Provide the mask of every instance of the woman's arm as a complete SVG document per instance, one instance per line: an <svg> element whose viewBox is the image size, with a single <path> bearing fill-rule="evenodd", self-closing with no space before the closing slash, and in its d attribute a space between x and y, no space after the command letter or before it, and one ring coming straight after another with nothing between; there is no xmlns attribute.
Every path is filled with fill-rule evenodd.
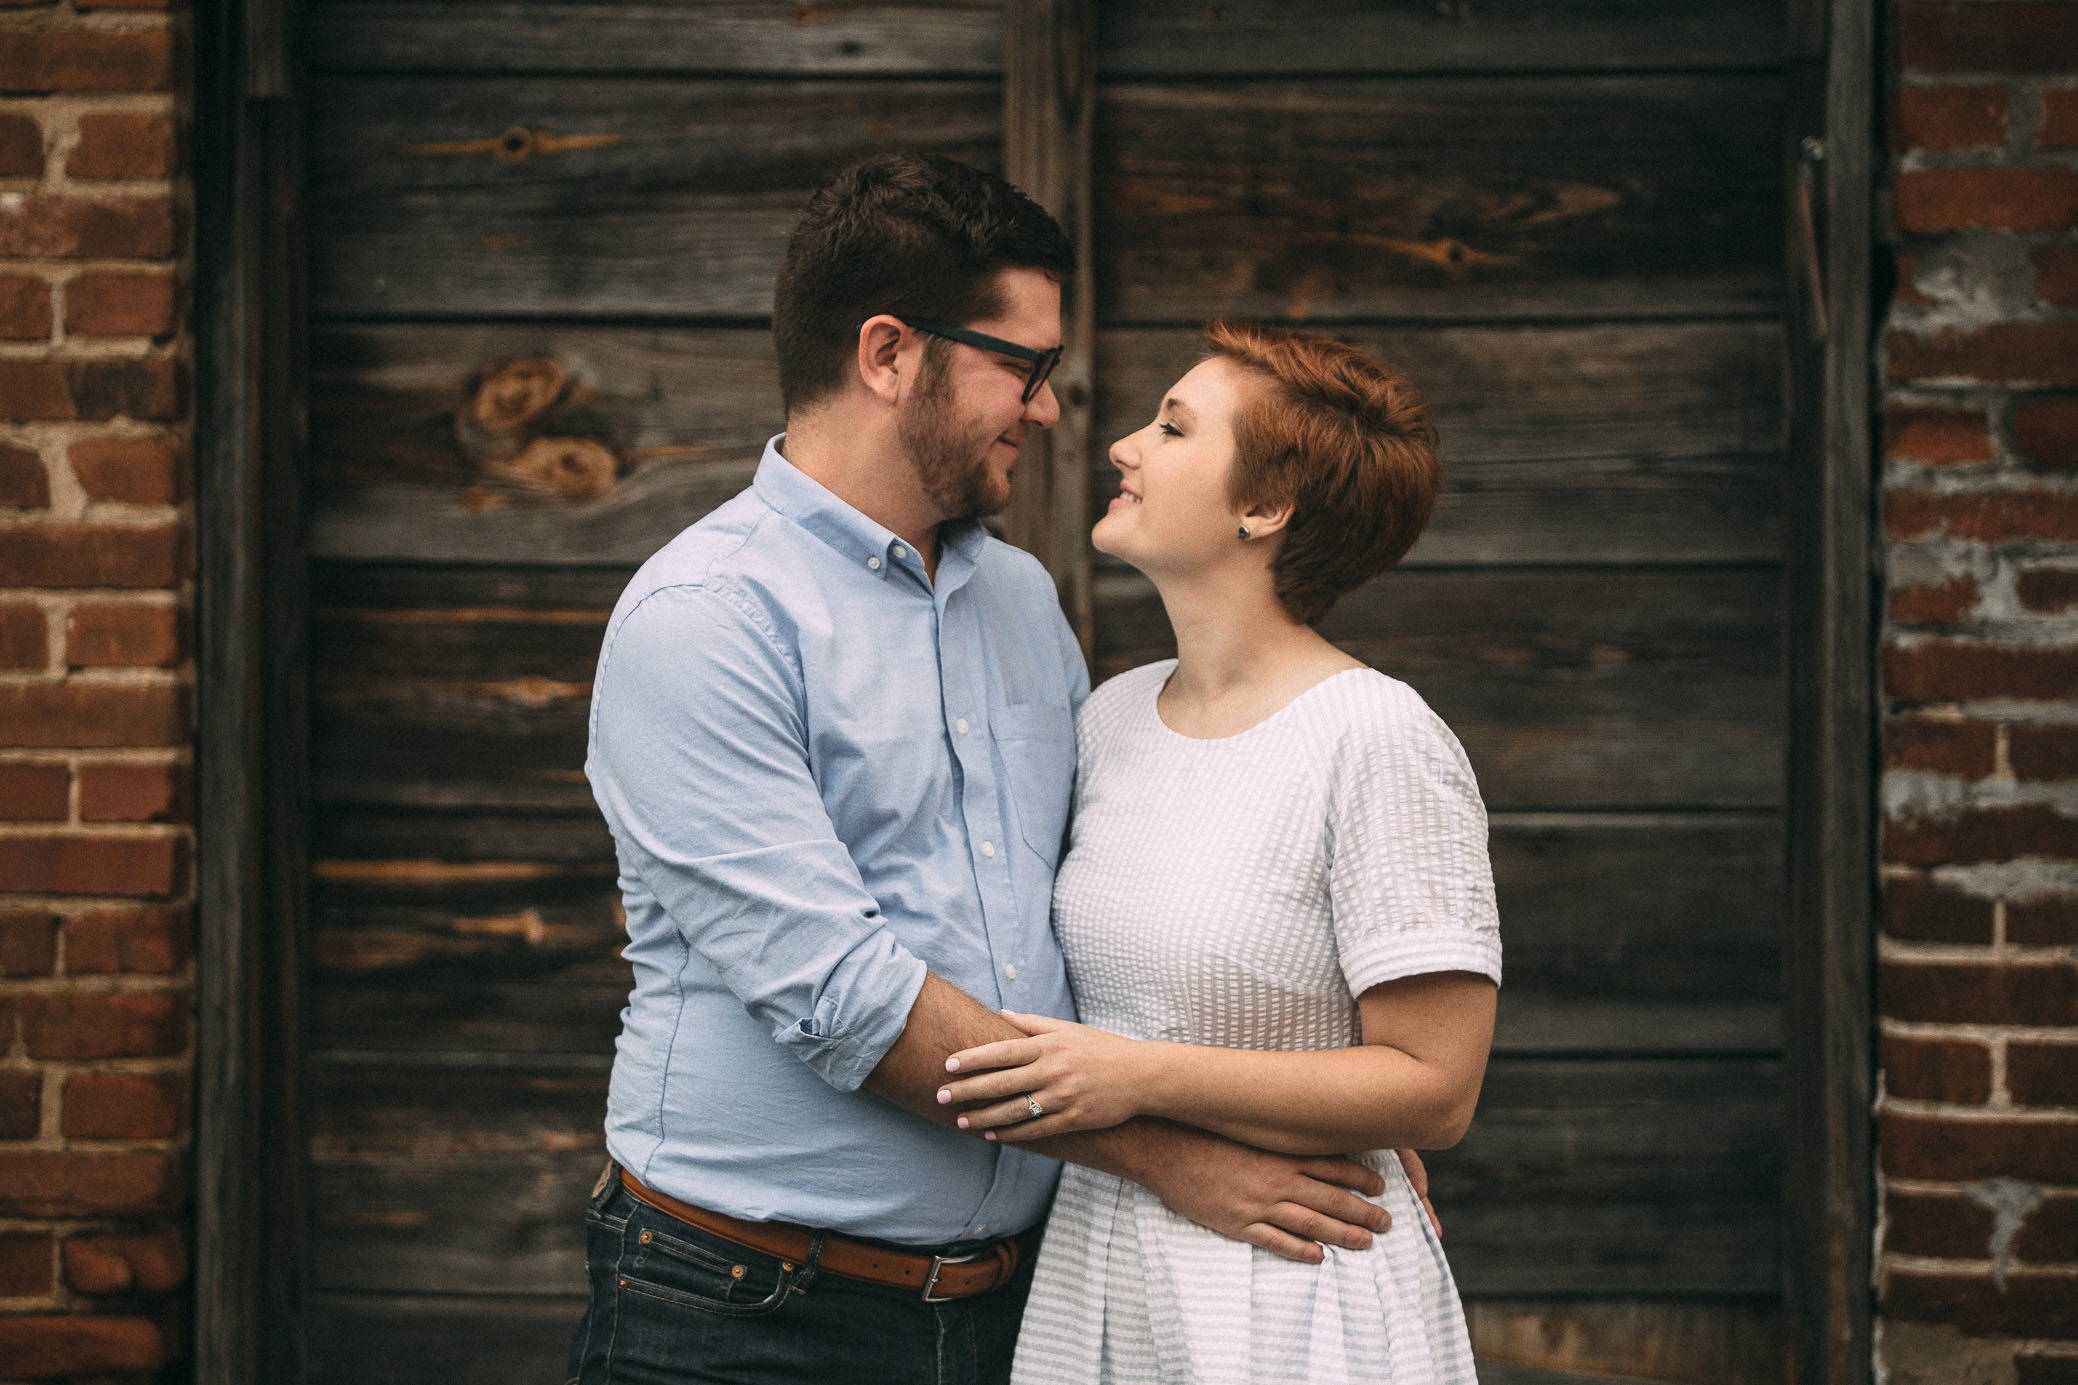
<svg viewBox="0 0 2078 1385"><path fill-rule="evenodd" d="M961 1124L1013 1142L1111 1125L1135 1115L1161 1116L1280 1153L1310 1155L1394 1147L1445 1148L1462 1137L1476 1104L1492 1035L1497 987L1482 975L1447 971L1375 985L1359 998L1363 1041L1355 1047L1326 1051L1272 1052L1138 1041L1039 1016L1008 1016L1033 1037L990 1044L953 1055L947 1071L982 1074L958 1078L939 1091L940 1103L990 1102L963 1115ZM1034 1119L1025 1098L1029 1092L1045 1112Z"/></svg>

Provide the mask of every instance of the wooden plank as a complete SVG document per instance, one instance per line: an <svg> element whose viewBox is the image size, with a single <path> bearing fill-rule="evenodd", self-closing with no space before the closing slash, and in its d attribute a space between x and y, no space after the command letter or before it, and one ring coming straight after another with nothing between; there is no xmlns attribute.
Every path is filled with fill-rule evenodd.
<svg viewBox="0 0 2078 1385"><path fill-rule="evenodd" d="M1047 208L1067 232L1078 266L1062 286L1062 354L1051 381L1061 414L1053 427L1028 435L1003 520L1005 538L1035 554L1054 578L1063 607L1087 661L1094 647L1090 551L1087 543L1095 322L1091 176L1091 145L1096 84L1093 53L1098 8L1094 0L1011 0L1005 14L1005 176Z"/></svg>
<svg viewBox="0 0 2078 1385"><path fill-rule="evenodd" d="M1500 1385L1502 1371L1544 1368L1635 1379L1689 1382L1693 1385L1782 1385L1782 1314L1776 1293L1756 1297L1707 1299L1474 1299L1466 1303L1467 1320L1482 1385Z"/></svg>
<svg viewBox="0 0 2078 1385"><path fill-rule="evenodd" d="M1322 322L1365 318L1574 317L1771 312L1780 298L1776 244L1780 199L1774 168L1779 95L1770 76L1685 75L1677 77L1266 80L1241 84L1117 84L1100 90L1096 172L1097 242L1105 248L1097 295L1109 323L1197 322L1219 314Z"/></svg>
<svg viewBox="0 0 2078 1385"><path fill-rule="evenodd" d="M1878 170L1868 134L1874 118L1877 8L1867 0L1799 0L1788 22L1799 55L1787 66L1788 111L1779 172L1786 186L1809 188L1815 244L1804 243L1802 217L1788 217L1780 247L1789 267L1817 259L1820 283L1792 268L1789 434L1791 551L1787 583L1790 596L1789 924L1784 955L1789 1177L1785 1190L1787 1365L1792 1378L1810 1385L1861 1385L1872 1377L1874 1179L1872 1014L1876 852L1874 728L1880 714L1874 655L1881 617L1872 602L1874 445L1870 433L1871 282Z"/></svg>
<svg viewBox="0 0 2078 1385"><path fill-rule="evenodd" d="M1223 0L1219 5L1177 5L1154 0L1106 0L1098 50L1101 75L1107 79L1221 74L1432 73L1451 71L1628 71L1670 68L1697 70L1771 66L1781 54L1781 5L1774 0L1741 0L1704 6L1639 5L1617 0L1529 0L1500 5L1377 4L1371 0Z"/></svg>
<svg viewBox="0 0 2078 1385"><path fill-rule="evenodd" d="M312 107L313 306L317 313L388 317L608 314L624 317L765 317L783 245L809 193L861 157L900 148L942 153L990 168L1000 163L1001 93L993 82L684 80L334 78L317 84Z"/></svg>
<svg viewBox="0 0 2078 1385"><path fill-rule="evenodd" d="M750 72L859 75L996 72L1002 63L1002 6L989 0L911 0L907 3L775 4L768 0L704 0L700 3L576 3L458 0L400 3L391 0L334 0L310 5L302 15L307 59L316 69L487 73L552 71L578 73Z"/></svg>
<svg viewBox="0 0 2078 1385"><path fill-rule="evenodd" d="M1782 756L1779 581L1769 569L1652 569L1637 572L1523 568L1496 570L1417 569L1388 574L1343 601L1321 628L1352 654L1413 685L1465 743L1490 808L1497 810L1691 808L1772 808L1780 804ZM1098 580L1098 680L1175 652L1166 618L1150 584L1136 575Z"/></svg>
<svg viewBox="0 0 2078 1385"><path fill-rule="evenodd" d="M545 1054L584 1055L604 1061L612 1052L632 983L630 971L609 953L554 965L554 959L521 954L493 973L484 954L450 960L443 966L421 965L410 971L376 971L363 976L324 975L313 981L309 1002L311 1049L316 1056L367 1054L452 1063L480 1054L490 1061L463 1062L473 1069Z"/></svg>
<svg viewBox="0 0 2078 1385"><path fill-rule="evenodd" d="M336 324L318 333L311 409L316 494L312 542L319 556L442 562L636 563L747 480L767 436L781 426L769 337L758 329L599 329L550 324L486 327ZM1430 392L1439 412L1448 489L1434 526L1408 561L1418 564L1500 561L1771 561L1780 554L1780 328L1769 321L1578 326L1345 329L1341 335L1405 369ZM1104 442L1139 428L1200 349L1195 331L1116 329L1099 337L1096 439ZM487 384L518 363L549 361L561 381L544 407L493 447L468 421ZM611 452L614 467L599 489L571 495L515 476L511 455L545 438L582 438ZM1091 496L1108 500L1116 471L1099 465Z"/></svg>
<svg viewBox="0 0 2078 1385"><path fill-rule="evenodd" d="M311 1297L307 1332L309 1380L318 1385L563 1385L569 1340L586 1307L583 1297L551 1296L497 1297L466 1293L433 1296L320 1294Z"/></svg>
<svg viewBox="0 0 2078 1385"><path fill-rule="evenodd" d="M1397 366L1424 388L1437 409L1446 491L1429 531L1406 560L1411 565L1517 562L1775 561L1781 553L1781 329L1773 322L1755 321L1515 327L1337 328L1331 334ZM1098 438L1114 439L1146 425L1166 390L1201 354L1201 337L1189 330L1115 329L1100 336ZM1106 464L1092 477L1092 506L1100 510L1116 490L1117 470Z"/></svg>

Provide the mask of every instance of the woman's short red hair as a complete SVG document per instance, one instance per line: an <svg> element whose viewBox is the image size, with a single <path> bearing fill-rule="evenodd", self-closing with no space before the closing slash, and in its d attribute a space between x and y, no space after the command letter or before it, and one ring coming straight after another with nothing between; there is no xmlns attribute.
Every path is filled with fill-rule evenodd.
<svg viewBox="0 0 2078 1385"><path fill-rule="evenodd" d="M1258 377L1235 422L1236 455L1228 490L1237 507L1290 504L1293 510L1272 568L1277 597L1296 620L1316 626L1341 596L1393 565L1414 545L1432 515L1440 481L1436 430L1429 401L1409 379L1348 345L1320 337L1220 320L1206 328L1208 354L1231 361Z"/></svg>

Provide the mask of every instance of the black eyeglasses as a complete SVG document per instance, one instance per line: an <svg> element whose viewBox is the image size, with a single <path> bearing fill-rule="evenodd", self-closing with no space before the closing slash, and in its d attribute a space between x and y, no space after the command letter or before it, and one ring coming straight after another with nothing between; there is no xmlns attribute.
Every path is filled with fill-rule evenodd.
<svg viewBox="0 0 2078 1385"><path fill-rule="evenodd" d="M1029 403L1045 383L1061 358L1064 348L1059 346L1042 351L978 332L922 319L899 319L913 329L938 337L1005 355L1031 363L1020 402Z"/></svg>

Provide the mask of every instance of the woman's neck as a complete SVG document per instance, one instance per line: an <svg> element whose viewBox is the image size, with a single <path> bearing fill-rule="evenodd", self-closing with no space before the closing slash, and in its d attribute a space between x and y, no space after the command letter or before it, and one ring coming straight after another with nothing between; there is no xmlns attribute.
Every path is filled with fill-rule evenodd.
<svg viewBox="0 0 2078 1385"><path fill-rule="evenodd" d="M1238 734L1280 710L1299 695L1335 672L1363 666L1310 628L1292 618L1266 582L1200 581L1172 579L1156 583L1177 638L1178 665L1157 701L1164 723L1180 734L1206 739Z"/></svg>

